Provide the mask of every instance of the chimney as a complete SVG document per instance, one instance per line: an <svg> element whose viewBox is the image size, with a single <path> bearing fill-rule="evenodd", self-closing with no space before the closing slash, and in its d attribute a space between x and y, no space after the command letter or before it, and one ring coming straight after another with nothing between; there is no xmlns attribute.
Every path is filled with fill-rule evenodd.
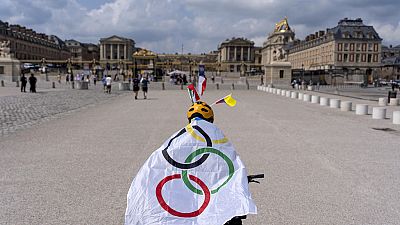
<svg viewBox="0 0 400 225"><path fill-rule="evenodd" d="M321 37L325 35L325 32L321 30L320 32L319 30L319 37Z"/></svg>
<svg viewBox="0 0 400 225"><path fill-rule="evenodd" d="M319 36L318 37L319 33L317 32L315 32L315 38L318 38Z"/></svg>

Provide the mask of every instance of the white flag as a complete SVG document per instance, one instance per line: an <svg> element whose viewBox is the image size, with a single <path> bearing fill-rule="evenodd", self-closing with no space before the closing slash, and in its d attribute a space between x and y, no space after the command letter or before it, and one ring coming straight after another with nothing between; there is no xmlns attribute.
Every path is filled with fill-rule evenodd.
<svg viewBox="0 0 400 225"><path fill-rule="evenodd" d="M249 214L255 214L257 210L248 189L247 174L244 166L232 145L218 128L213 124L201 119L196 120L175 134L150 156L133 180L127 196L127 207L125 215L125 225L222 225L234 217Z"/></svg>

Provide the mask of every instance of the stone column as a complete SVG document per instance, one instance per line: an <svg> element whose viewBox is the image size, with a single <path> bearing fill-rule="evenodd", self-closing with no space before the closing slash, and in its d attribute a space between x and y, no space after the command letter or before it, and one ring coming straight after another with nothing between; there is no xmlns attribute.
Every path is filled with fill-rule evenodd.
<svg viewBox="0 0 400 225"><path fill-rule="evenodd" d="M124 60L127 60L128 59L127 55L127 51L126 44L124 44Z"/></svg>
<svg viewBox="0 0 400 225"><path fill-rule="evenodd" d="M100 48L100 60L104 59L103 58L103 53L104 55L103 50L103 46L101 43Z"/></svg>
<svg viewBox="0 0 400 225"><path fill-rule="evenodd" d="M253 61L251 60L251 56L250 49L252 48L248 47L248 61Z"/></svg>
<svg viewBox="0 0 400 225"><path fill-rule="evenodd" d="M234 60L232 61L236 61L237 49L237 47L235 47L234 50Z"/></svg>
<svg viewBox="0 0 400 225"><path fill-rule="evenodd" d="M113 57L113 44L110 44L110 58L112 61Z"/></svg>
<svg viewBox="0 0 400 225"><path fill-rule="evenodd" d="M120 60L120 44L117 44L117 59Z"/></svg>
<svg viewBox="0 0 400 225"><path fill-rule="evenodd" d="M241 51L241 59L239 60L243 61L244 60L243 53L243 47L240 47Z"/></svg>

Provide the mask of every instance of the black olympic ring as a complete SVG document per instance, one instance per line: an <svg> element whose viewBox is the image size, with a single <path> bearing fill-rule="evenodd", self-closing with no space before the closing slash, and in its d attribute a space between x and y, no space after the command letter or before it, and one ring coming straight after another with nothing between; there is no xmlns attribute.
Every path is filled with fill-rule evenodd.
<svg viewBox="0 0 400 225"><path fill-rule="evenodd" d="M192 163L180 163L176 161L169 155L167 151L173 140L180 136L186 132L186 131L185 127L183 129L179 131L177 135L176 135L171 139L166 147L162 152L162 153L164 157L171 165L180 169L185 169L185 170L194 168L199 166L206 161L209 155L209 153L205 154L198 160ZM207 146L208 147L212 147L212 143L211 139L205 131L198 126L196 125L192 127L203 135L206 140Z"/></svg>

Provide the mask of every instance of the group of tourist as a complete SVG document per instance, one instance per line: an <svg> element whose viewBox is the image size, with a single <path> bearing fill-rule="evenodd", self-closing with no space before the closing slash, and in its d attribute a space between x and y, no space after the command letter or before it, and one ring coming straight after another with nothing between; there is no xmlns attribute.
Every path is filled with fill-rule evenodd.
<svg viewBox="0 0 400 225"><path fill-rule="evenodd" d="M172 84L179 85L181 84L186 85L188 82L186 74L172 74L170 77L170 83Z"/></svg>
<svg viewBox="0 0 400 225"><path fill-rule="evenodd" d="M140 75L138 76L136 76L132 79L133 91L135 95L135 98L137 101L138 97L138 93L140 89L140 85L143 91L144 99L147 99L148 85L150 83L147 76L142 76L140 79Z"/></svg>
<svg viewBox="0 0 400 225"><path fill-rule="evenodd" d="M292 80L291 84L292 88L299 89L307 90L308 85L309 86L313 86L314 85L312 80L307 81L300 79L296 80L295 78L294 80ZM320 83L318 81L317 84L317 90L319 90Z"/></svg>
<svg viewBox="0 0 400 225"><path fill-rule="evenodd" d="M66 74L65 76L66 84L68 84L73 81L84 81L89 83L89 86L92 79L94 85L96 85L97 81L97 76L92 74L93 75L86 75L83 73L79 73L75 76L75 78L73 74ZM59 83L61 83L61 76L59 73L58 78Z"/></svg>
<svg viewBox="0 0 400 225"><path fill-rule="evenodd" d="M23 73L20 79L21 85L21 92L26 92L26 86L29 81L30 87L30 92L32 93L36 93L36 87L37 79L34 75L33 72L30 77L27 79Z"/></svg>

